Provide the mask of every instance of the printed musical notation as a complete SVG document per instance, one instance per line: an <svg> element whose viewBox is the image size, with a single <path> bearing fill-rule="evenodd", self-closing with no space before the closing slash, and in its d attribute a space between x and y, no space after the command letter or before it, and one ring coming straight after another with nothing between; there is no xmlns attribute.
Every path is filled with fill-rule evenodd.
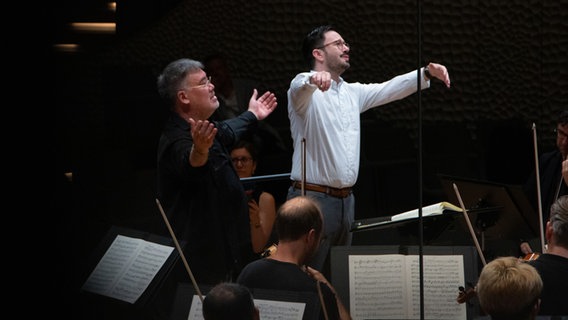
<svg viewBox="0 0 568 320"><path fill-rule="evenodd" d="M82 287L83 290L121 300L134 304L143 293L166 261L172 252L174 247L167 246L136 238L129 237L118 234Z"/></svg>
<svg viewBox="0 0 568 320"><path fill-rule="evenodd" d="M353 319L420 319L420 284L418 255L382 254L384 255L349 255L349 263L350 311ZM459 255L424 255L423 260L424 282L424 310L426 319L454 320L467 318L465 305L456 303L456 289L464 280L463 256Z"/></svg>
<svg viewBox="0 0 568 320"><path fill-rule="evenodd" d="M261 320L302 320L305 308L305 303L279 301L259 299L254 299L254 303L258 307ZM192 301L188 318L188 320L203 320L202 307L201 301L197 295L194 295Z"/></svg>

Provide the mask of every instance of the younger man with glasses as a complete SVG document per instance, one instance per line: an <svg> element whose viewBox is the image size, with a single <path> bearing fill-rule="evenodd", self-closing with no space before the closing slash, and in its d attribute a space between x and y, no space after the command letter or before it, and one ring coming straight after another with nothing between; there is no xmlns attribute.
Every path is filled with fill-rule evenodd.
<svg viewBox="0 0 568 320"><path fill-rule="evenodd" d="M324 215L325 232L324 241L309 265L329 276L328 257L331 247L337 245L350 245L352 237L349 231L354 220L355 200L351 190L357 179L359 168L360 146L360 114L365 111L384 104L407 97L417 91L417 70L409 72L382 83L348 83L340 77L350 66L350 46L332 26L320 26L311 31L304 39L302 53L310 71L300 73L291 81L288 93L288 110L294 147L291 173L292 185L288 193L288 199L301 195L303 171L306 177L305 186L306 193L315 197L320 204ZM431 78L437 78L450 88L450 80L446 67L435 63L431 63L420 70L421 88L429 88ZM305 138L305 168L302 168L302 142Z"/></svg>

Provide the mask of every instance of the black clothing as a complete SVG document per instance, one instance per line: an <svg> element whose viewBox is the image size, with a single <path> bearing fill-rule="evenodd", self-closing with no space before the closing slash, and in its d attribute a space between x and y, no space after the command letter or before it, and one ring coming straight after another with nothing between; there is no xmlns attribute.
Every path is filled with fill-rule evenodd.
<svg viewBox="0 0 568 320"><path fill-rule="evenodd" d="M317 282L306 273L297 265L272 259L265 258L253 262L247 265L242 271L237 279L237 282L247 287L252 289L254 295L254 289L264 289L314 293L318 298ZM339 319L339 312L335 296L331 290L327 285L321 284L321 289L329 319ZM324 319L324 313L320 311L320 319Z"/></svg>
<svg viewBox="0 0 568 320"><path fill-rule="evenodd" d="M543 289L541 297L541 306L539 315L568 315L568 259L557 255L549 254L542 254L535 260L527 262L532 265L538 270L543 282Z"/></svg>
<svg viewBox="0 0 568 320"><path fill-rule="evenodd" d="M539 170L542 208L543 220L544 222L548 221L551 206L559 196L568 194L568 187L562 178L561 167L562 169L562 156L559 150L556 150L542 154L539 158ZM538 198L536 178L536 173L533 173L526 183L525 186L525 191L529 200L533 206L534 210L538 215Z"/></svg>
<svg viewBox="0 0 568 320"><path fill-rule="evenodd" d="M245 265L254 259L250 236L248 207L244 189L232 164L229 151L245 132L255 128L258 121L253 113L247 111L235 118L220 122L213 122L218 130L212 146L209 150L209 159L203 167L192 167L189 163L189 156L193 143L189 124L176 113L172 113L163 130L158 147L158 197L180 242L185 241L184 253L194 277L199 284L213 284L234 279ZM190 280L186 271L184 280Z"/></svg>

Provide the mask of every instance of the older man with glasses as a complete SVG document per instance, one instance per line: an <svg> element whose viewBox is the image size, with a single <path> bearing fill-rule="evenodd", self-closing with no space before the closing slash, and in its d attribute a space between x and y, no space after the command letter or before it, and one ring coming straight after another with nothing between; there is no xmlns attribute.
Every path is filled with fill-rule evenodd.
<svg viewBox="0 0 568 320"><path fill-rule="evenodd" d="M242 136L273 112L277 104L274 93L266 92L259 96L255 88L250 99L247 110L235 118L218 122L208 120L219 106L214 86L205 72L201 62L189 59L179 59L168 64L157 79L157 88L170 112L159 141L157 153L157 197L165 212L176 236L185 245L184 254L195 279L200 284L216 284L220 282L234 280L243 266L254 258L249 230L249 218L247 200L244 189L232 164L229 151ZM183 264L179 262L170 278L174 290L178 282L191 280Z"/></svg>

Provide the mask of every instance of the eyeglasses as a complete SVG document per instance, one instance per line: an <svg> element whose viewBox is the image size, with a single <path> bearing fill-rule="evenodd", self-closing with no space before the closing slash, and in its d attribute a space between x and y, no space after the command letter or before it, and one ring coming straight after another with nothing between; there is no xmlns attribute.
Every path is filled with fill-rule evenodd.
<svg viewBox="0 0 568 320"><path fill-rule="evenodd" d="M204 84L200 84L195 86L190 86L189 89L196 88L200 88L207 87L211 82L211 76L209 76L208 78L207 76L206 82Z"/></svg>
<svg viewBox="0 0 568 320"><path fill-rule="evenodd" d="M240 162L241 164L246 165L253 159L249 157L235 157L231 159L234 165L236 165Z"/></svg>
<svg viewBox="0 0 568 320"><path fill-rule="evenodd" d="M340 39L338 40L337 40L316 48L317 49L322 49L326 47L331 45L335 45L338 49L342 50L344 46L345 47L350 48L350 45L346 42Z"/></svg>

